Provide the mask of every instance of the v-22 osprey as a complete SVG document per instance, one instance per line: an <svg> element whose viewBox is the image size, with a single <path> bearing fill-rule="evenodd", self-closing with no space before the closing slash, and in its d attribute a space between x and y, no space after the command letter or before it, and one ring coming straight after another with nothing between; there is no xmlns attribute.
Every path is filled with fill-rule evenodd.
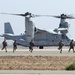
<svg viewBox="0 0 75 75"><path fill-rule="evenodd" d="M4 34L0 36L5 37L5 39L10 40L16 41L14 40L16 40L18 44L22 46L29 47L29 44L31 40L34 42L34 46L36 47L40 47L38 48L43 49L45 45L46 46L57 46L60 40L62 40L64 44L65 45L69 45L69 44L72 39L70 39L67 35L69 26L68 22L64 21L67 19L75 19L73 16L62 14L59 16L44 15L35 15L28 12L24 13L26 14L15 14L1 13L3 14L14 15L21 16L25 18L25 33L21 35L15 35L12 28L10 23L8 22L4 23ZM60 19L60 22L59 27L54 29L53 32L47 31L49 30L44 30L36 28L34 25L33 20L32 22L31 18L40 17L42 16L47 17L54 17Z"/></svg>

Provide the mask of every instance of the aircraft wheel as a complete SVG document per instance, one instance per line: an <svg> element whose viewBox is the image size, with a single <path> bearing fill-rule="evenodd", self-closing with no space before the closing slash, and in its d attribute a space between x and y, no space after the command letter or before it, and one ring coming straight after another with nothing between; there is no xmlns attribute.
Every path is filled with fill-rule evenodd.
<svg viewBox="0 0 75 75"><path fill-rule="evenodd" d="M39 49L43 49L43 46L39 46Z"/></svg>

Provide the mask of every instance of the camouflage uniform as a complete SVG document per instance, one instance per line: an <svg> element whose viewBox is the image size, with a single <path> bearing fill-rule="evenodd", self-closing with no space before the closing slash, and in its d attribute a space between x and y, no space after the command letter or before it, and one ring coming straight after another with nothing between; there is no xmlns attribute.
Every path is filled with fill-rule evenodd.
<svg viewBox="0 0 75 75"><path fill-rule="evenodd" d="M16 39L13 44L13 53L14 51L15 50L17 49L17 46Z"/></svg>
<svg viewBox="0 0 75 75"><path fill-rule="evenodd" d="M29 51L31 51L32 53L34 44L32 41L28 44L31 45L29 47Z"/></svg>
<svg viewBox="0 0 75 75"><path fill-rule="evenodd" d="M4 40L2 43L3 46L2 51L5 47L5 50L7 53L7 49L6 46L7 48L7 43L5 39Z"/></svg>
<svg viewBox="0 0 75 75"><path fill-rule="evenodd" d="M75 52L74 49L74 44L73 40L71 40L70 45L69 51L68 51L69 53L72 48L74 53Z"/></svg>
<svg viewBox="0 0 75 75"><path fill-rule="evenodd" d="M59 45L59 48L57 48L61 51L59 52L62 53L62 48L64 45L62 41L60 41L58 45Z"/></svg>

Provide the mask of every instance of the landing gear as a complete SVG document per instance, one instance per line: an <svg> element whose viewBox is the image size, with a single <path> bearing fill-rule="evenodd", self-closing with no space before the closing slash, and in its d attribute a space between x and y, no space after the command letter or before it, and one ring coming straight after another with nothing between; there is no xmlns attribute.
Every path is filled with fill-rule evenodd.
<svg viewBox="0 0 75 75"><path fill-rule="evenodd" d="M32 54L33 48L32 46L29 46L29 50Z"/></svg>
<svg viewBox="0 0 75 75"><path fill-rule="evenodd" d="M43 46L39 46L39 49L43 49Z"/></svg>
<svg viewBox="0 0 75 75"><path fill-rule="evenodd" d="M28 50L32 53L33 49Z"/></svg>

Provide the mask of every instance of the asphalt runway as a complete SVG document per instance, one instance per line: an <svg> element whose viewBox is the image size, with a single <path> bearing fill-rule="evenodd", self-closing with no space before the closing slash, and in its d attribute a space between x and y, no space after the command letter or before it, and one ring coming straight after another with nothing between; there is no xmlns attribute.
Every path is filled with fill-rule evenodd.
<svg viewBox="0 0 75 75"><path fill-rule="evenodd" d="M1 47L0 50L0 56L27 56L31 55L35 56L39 55L37 56L75 56L75 52L74 54L72 49L70 52L68 52L69 48L70 47L63 47L62 52L61 54L59 49L58 51L58 47L46 47L43 49L34 48L32 53L30 52L28 48L22 48L24 47L20 48L18 48L13 54L13 49L12 48L8 48L7 51L9 52L5 52L5 50L1 50Z"/></svg>
<svg viewBox="0 0 75 75"><path fill-rule="evenodd" d="M11 48L6 49L9 51L7 52L4 51L6 50L1 50L1 47L0 50L0 56L30 56L28 55L32 56L30 55L34 56L38 56L36 55L41 56L75 56L75 52L74 54L72 49L69 53L68 51L69 47L63 47L62 53L61 54L59 49L58 51L58 47L46 47L43 49L34 48L33 52L31 53L28 48L18 48L13 54L13 49ZM54 70L46 70L48 71L44 70L0 70L0 75L9 75L7 74L12 75L75 75L75 70L73 71L69 71L59 70L60 71L56 70L52 71Z"/></svg>

